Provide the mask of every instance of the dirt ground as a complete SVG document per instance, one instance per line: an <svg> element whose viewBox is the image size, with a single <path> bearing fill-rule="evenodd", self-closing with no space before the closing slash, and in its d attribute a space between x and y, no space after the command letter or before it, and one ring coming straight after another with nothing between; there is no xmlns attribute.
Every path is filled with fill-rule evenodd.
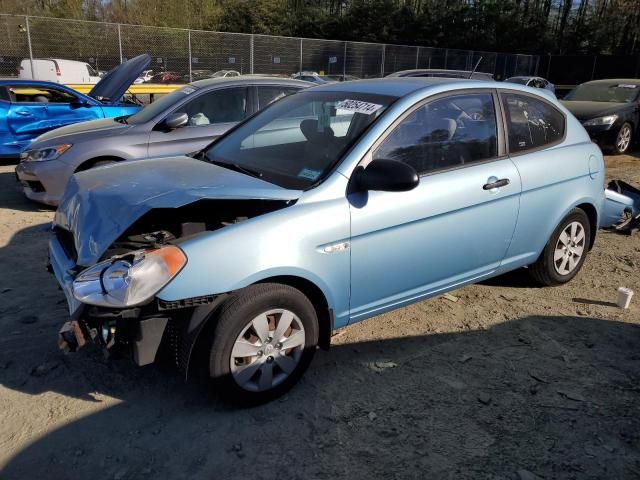
<svg viewBox="0 0 640 480"><path fill-rule="evenodd" d="M523 270L454 292L454 300L440 297L348 327L335 336L330 352L319 351L303 381L281 400L253 409L236 409L222 403L205 383L185 384L171 372L155 366L138 368L124 361L106 361L98 351L90 348L68 357L57 350L55 334L66 317L66 303L52 276L45 271L46 227L54 212L25 201L16 189L12 165L0 167L0 405L0 479L30 479L323 479L345 478L354 479L615 479L640 477L640 238L601 232L581 274L566 287L537 289ZM640 186L640 155L608 158L608 176ZM618 286L627 286L638 292L630 310L624 311L614 305Z"/></svg>

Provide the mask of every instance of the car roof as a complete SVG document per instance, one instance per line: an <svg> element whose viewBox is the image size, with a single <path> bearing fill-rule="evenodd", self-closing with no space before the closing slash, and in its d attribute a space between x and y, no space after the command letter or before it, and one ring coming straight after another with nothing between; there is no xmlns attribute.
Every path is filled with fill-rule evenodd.
<svg viewBox="0 0 640 480"><path fill-rule="evenodd" d="M396 71L386 76L389 77L394 77L417 76L421 74L446 75L457 76L452 78L457 78L458 76L466 78L470 76L475 76L479 78L493 78L493 74L485 72L478 71L447 69L411 69L407 70Z"/></svg>
<svg viewBox="0 0 640 480"><path fill-rule="evenodd" d="M618 78L616 79L605 79L593 80L588 82L584 82L584 84L602 84L619 83L623 83L635 85L640 85L640 79L630 79Z"/></svg>
<svg viewBox="0 0 640 480"><path fill-rule="evenodd" d="M346 82L329 83L324 85L313 87L313 91L333 91L376 94L401 97L420 90L435 86L447 85L447 84L458 87L462 84L466 85L470 88L479 87L497 88L493 81L485 81L436 77L387 77L377 79L357 80Z"/></svg>
<svg viewBox="0 0 640 480"><path fill-rule="evenodd" d="M207 88L213 86L241 85L245 84L249 84L253 85L258 84L286 84L296 86L309 87L309 82L284 77L251 75L240 75L242 76L228 77L222 77L199 80L191 83L191 85L201 88Z"/></svg>
<svg viewBox="0 0 640 480"><path fill-rule="evenodd" d="M70 88L66 86L66 85L48 81L36 80L27 79L9 78L0 78L0 86L13 85L17 86L21 85L30 86L56 87Z"/></svg>

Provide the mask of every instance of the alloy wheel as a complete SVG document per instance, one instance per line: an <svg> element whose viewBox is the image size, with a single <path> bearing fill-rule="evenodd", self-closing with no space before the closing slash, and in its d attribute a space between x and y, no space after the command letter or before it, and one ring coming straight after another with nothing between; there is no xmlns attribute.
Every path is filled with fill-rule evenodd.
<svg viewBox="0 0 640 480"><path fill-rule="evenodd" d="M627 150L630 144L631 140L631 129L629 124L623 125L618 133L616 140L616 147L619 153L623 153Z"/></svg>
<svg viewBox="0 0 640 480"><path fill-rule="evenodd" d="M305 332L302 322L293 312L285 309L273 309L256 316L246 325L236 339L231 352L230 369L233 378L237 385L243 389L255 392L267 391L282 383L298 367L305 345Z"/></svg>
<svg viewBox="0 0 640 480"><path fill-rule="evenodd" d="M568 224L563 230L558 239L554 253L554 267L558 274L563 275L568 275L577 267L584 253L586 236L584 226L580 223L575 221Z"/></svg>

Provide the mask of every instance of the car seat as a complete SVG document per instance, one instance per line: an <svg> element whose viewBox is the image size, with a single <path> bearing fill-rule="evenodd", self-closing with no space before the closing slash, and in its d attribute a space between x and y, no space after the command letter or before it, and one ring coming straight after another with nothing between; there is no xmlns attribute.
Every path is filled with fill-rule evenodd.
<svg viewBox="0 0 640 480"><path fill-rule="evenodd" d="M304 148L304 160L305 166L312 168L325 169L327 165L327 161L338 153L338 143L332 128L327 126L319 130L317 119L305 119L300 124L300 129L307 141Z"/></svg>

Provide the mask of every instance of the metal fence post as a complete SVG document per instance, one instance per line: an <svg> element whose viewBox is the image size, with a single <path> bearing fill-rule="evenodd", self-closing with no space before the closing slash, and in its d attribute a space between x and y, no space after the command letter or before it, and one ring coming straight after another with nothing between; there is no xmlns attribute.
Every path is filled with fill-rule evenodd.
<svg viewBox="0 0 640 480"><path fill-rule="evenodd" d="M444 69L447 69L448 53L448 49L445 49L444 64Z"/></svg>
<svg viewBox="0 0 640 480"><path fill-rule="evenodd" d="M549 79L550 68L551 66L552 55L550 53L549 58L547 65L547 71L545 77L545 78Z"/></svg>
<svg viewBox="0 0 640 480"><path fill-rule="evenodd" d="M299 68L299 72L302 72L303 70L303 40L304 39L300 38L300 49Z"/></svg>
<svg viewBox="0 0 640 480"><path fill-rule="evenodd" d="M381 69L381 77L384 77L385 67L385 60L386 48L386 44L383 44L382 46L382 50Z"/></svg>
<svg viewBox="0 0 640 480"><path fill-rule="evenodd" d="M346 71L347 47L347 43L345 40L344 45L343 64L343 81L346 80Z"/></svg>
<svg viewBox="0 0 640 480"><path fill-rule="evenodd" d="M592 69L591 80L593 80L595 76L595 73L597 61L597 55L595 55L594 58L593 65Z"/></svg>
<svg viewBox="0 0 640 480"><path fill-rule="evenodd" d="M118 40L119 46L120 64L124 63L123 62L122 44L121 37L121 24L117 24Z"/></svg>
<svg viewBox="0 0 640 480"><path fill-rule="evenodd" d="M30 62L32 80L33 79L37 78L36 77L34 69L33 56L31 39L30 34L29 16L25 16L25 20L27 37L28 46Z"/></svg>
<svg viewBox="0 0 640 480"><path fill-rule="evenodd" d="M250 73L253 74L254 72L254 36L252 33L250 36L250 59L249 57L250 65Z"/></svg>
<svg viewBox="0 0 640 480"><path fill-rule="evenodd" d="M189 82L192 82L192 61L191 40L191 30L188 30L188 51L189 71Z"/></svg>
<svg viewBox="0 0 640 480"><path fill-rule="evenodd" d="M416 59L415 68L418 69L419 67L419 58L420 46L417 46L416 49Z"/></svg>

